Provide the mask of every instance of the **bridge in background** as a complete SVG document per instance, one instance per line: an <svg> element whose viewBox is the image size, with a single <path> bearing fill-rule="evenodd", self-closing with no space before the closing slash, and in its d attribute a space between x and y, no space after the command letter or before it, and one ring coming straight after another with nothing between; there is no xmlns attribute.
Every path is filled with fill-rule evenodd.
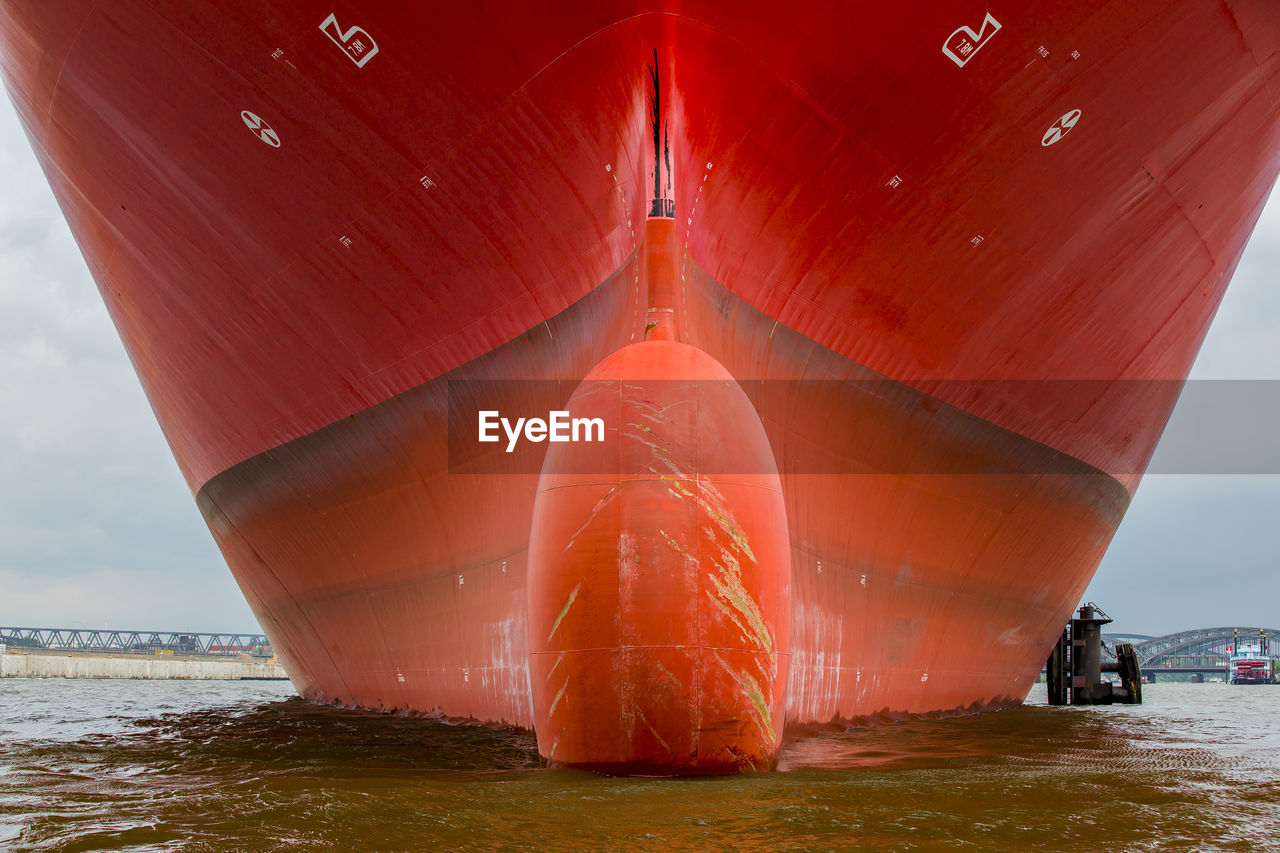
<svg viewBox="0 0 1280 853"><path fill-rule="evenodd" d="M229 656L247 654L257 657L271 657L273 653L267 638L260 634L110 630L105 629L0 627L0 642L17 648L122 654L133 653L147 654L168 651L172 653ZM1143 673L1180 672L1226 673L1229 651L1237 632L1242 642L1256 641L1264 628L1233 626L1195 629L1158 637L1129 634L1107 634L1104 638L1111 644L1118 642L1133 642ZM1280 628L1266 628L1269 646L1274 638L1280 642ZM1280 644L1273 649L1280 652Z"/></svg>
<svg viewBox="0 0 1280 853"><path fill-rule="evenodd" d="M1280 648L1272 641L1280 638L1280 629L1236 626L1193 629L1158 637L1146 637L1142 635L1103 635L1108 642L1133 642L1144 675L1160 673L1207 673L1226 674L1230 655L1229 648L1233 646L1237 632L1240 642L1256 642L1265 629L1268 645L1273 652L1280 652Z"/></svg>
<svg viewBox="0 0 1280 853"><path fill-rule="evenodd" d="M230 656L246 654L256 657L272 657L273 651L266 637L260 634L109 630L75 628L40 628L0 627L0 643L16 648L57 651L89 652L103 654L144 654L165 653L197 655Z"/></svg>

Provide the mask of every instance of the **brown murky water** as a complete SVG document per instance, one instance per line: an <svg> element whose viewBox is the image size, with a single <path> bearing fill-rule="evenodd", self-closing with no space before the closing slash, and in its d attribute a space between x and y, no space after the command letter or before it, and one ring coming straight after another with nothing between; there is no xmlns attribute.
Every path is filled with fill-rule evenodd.
<svg viewBox="0 0 1280 853"><path fill-rule="evenodd" d="M0 849L18 851L131 851L740 850L744 851L966 849L1280 850L1280 687L1173 684L1148 685L1143 707L1045 708L1041 686L1019 710L957 719L910 722L825 735L788 746L777 773L698 780L620 779L540 768L534 740L528 734L313 707L291 697L287 683L0 680Z"/></svg>

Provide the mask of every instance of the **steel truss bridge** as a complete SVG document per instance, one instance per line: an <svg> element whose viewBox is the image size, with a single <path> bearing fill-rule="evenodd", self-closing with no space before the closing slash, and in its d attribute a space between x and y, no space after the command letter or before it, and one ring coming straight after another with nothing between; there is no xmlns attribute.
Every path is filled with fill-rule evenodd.
<svg viewBox="0 0 1280 853"><path fill-rule="evenodd" d="M145 654L162 653L232 656L244 654L269 658L273 653L267 638L260 634L210 633L49 628L0 627L0 642L16 648L120 654L137 653Z"/></svg>
<svg viewBox="0 0 1280 853"><path fill-rule="evenodd" d="M108 653L153 653L157 651L171 651L175 653L232 656L242 654L270 657L272 650L266 636L259 634L143 631L72 628L42 628L0 627L0 642L17 648ZM1238 631L1240 641L1251 642L1260 638L1261 628L1232 626L1195 629L1158 637L1144 639L1134 635L1107 635L1108 640L1142 640L1134 644L1143 672L1225 672L1228 665L1229 649L1234 643ZM1266 628L1269 646L1275 639L1274 652L1280 652L1280 628Z"/></svg>
<svg viewBox="0 0 1280 853"><path fill-rule="evenodd" d="M1257 642L1264 629L1271 654L1280 653L1280 629L1236 626L1195 629L1143 640L1134 644L1143 673L1178 672L1226 673L1230 654L1227 649L1235 644L1237 632L1240 642ZM1107 639L1133 640L1137 638L1132 635L1107 635Z"/></svg>

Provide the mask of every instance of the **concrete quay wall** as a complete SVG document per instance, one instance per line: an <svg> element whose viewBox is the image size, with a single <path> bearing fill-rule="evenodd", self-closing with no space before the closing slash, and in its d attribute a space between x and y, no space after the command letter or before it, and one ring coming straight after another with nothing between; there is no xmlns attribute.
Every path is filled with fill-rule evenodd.
<svg viewBox="0 0 1280 853"><path fill-rule="evenodd" d="M11 647L7 653L0 653L0 677L55 678L201 679L206 680L287 679L284 668L277 663L228 659L125 656L98 656L79 654L17 653Z"/></svg>

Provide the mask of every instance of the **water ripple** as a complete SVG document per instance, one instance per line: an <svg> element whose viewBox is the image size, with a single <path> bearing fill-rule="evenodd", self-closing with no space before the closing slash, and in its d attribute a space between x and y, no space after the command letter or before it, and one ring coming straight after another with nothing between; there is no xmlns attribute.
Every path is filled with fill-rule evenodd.
<svg viewBox="0 0 1280 853"><path fill-rule="evenodd" d="M824 734L786 746L777 773L728 778L675 780L621 779L541 768L532 736L524 732L311 706L272 683L9 681L0 686L0 716L9 731L0 742L0 849L19 851L306 851L676 849L763 851L811 850L1056 849L1081 846L1134 850L1280 850L1280 742L1271 722L1280 706L1280 688L1233 688L1223 685L1148 685L1144 706L1099 709L1028 706L1004 712L945 720L917 720Z"/></svg>

